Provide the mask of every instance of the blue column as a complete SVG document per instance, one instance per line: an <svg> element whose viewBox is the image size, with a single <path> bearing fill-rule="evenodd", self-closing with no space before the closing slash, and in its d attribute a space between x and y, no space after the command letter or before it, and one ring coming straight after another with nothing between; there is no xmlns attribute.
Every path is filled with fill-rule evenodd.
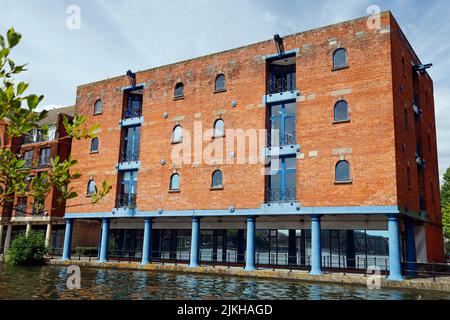
<svg viewBox="0 0 450 320"><path fill-rule="evenodd" d="M312 254L311 261L311 268L310 275L322 275L321 259L322 261L321 248L321 236L320 219L321 219L319 215L312 215L311 218L311 256Z"/></svg>
<svg viewBox="0 0 450 320"><path fill-rule="evenodd" d="M255 264L255 217L252 216L247 218L247 230L246 251L246 265L244 270L247 271L251 271L256 269Z"/></svg>
<svg viewBox="0 0 450 320"><path fill-rule="evenodd" d="M403 280L401 269L401 264L400 245L399 234L398 217L395 215L389 215L388 218L389 247L389 253L390 269L389 273L388 280L395 281L399 281Z"/></svg>
<svg viewBox="0 0 450 320"><path fill-rule="evenodd" d="M66 261L71 259L71 248L72 236L72 232L73 220L71 219L66 219L66 225L65 234L64 245L63 250L62 261Z"/></svg>
<svg viewBox="0 0 450 320"><path fill-rule="evenodd" d="M144 227L144 233L143 246L142 259L141 264L144 265L150 263L151 252L150 252L152 247L151 243L152 233L152 222L151 218L145 218Z"/></svg>
<svg viewBox="0 0 450 320"><path fill-rule="evenodd" d="M101 243L100 253L100 257L99 262L102 263L107 262L108 258L108 248L109 232L110 222L109 218L104 218L102 222Z"/></svg>
<svg viewBox="0 0 450 320"><path fill-rule="evenodd" d="M191 245L190 262L189 267L194 268L199 266L199 256L200 234L200 218L198 217L193 217L192 220L192 226Z"/></svg>
<svg viewBox="0 0 450 320"><path fill-rule="evenodd" d="M406 263L408 274L412 276L417 274L417 266L416 247L415 240L414 223L414 219L407 217L404 222L405 224L405 229L406 251Z"/></svg>

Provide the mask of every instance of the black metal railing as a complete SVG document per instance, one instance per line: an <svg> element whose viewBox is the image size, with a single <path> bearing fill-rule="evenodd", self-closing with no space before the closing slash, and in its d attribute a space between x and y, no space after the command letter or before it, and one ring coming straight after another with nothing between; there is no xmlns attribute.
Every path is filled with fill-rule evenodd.
<svg viewBox="0 0 450 320"><path fill-rule="evenodd" d="M272 134L269 133L267 138L267 147L274 147L297 144L296 143L296 134L294 133L288 133L283 135L277 134L272 133Z"/></svg>
<svg viewBox="0 0 450 320"><path fill-rule="evenodd" d="M122 194L117 197L117 207L120 208L124 208L135 209L136 207L136 194Z"/></svg>
<svg viewBox="0 0 450 320"><path fill-rule="evenodd" d="M120 161L123 162L128 162L137 161L139 160L139 156L140 154L139 150L135 151L123 151L121 152L121 156Z"/></svg>
<svg viewBox="0 0 450 320"><path fill-rule="evenodd" d="M353 259L349 259L344 255L329 255L325 253L322 255L321 264L322 270L326 273L331 273L335 272L344 273L364 274L364 276L375 274L382 276L389 276L389 256L373 256L369 257L359 256ZM268 269L310 270L312 258L310 255L301 255L303 254L290 255L286 252L274 252L262 250L255 251L255 263L257 270ZM450 264L446 263L430 263L402 262L402 273L405 278L430 278L435 281L440 277L450 277ZM216 252L211 249L206 249L202 248L199 252L199 259L200 265L207 266L233 266L244 267L246 259L245 253L239 253L235 250L220 252ZM190 248L185 248L174 251L165 250L153 251L150 254L150 262L155 263L189 264L190 259ZM114 249L110 248L108 251L108 259L115 261L139 262L142 258L142 248L137 248L133 250ZM93 260L98 259L98 250L77 250L77 247L71 254L71 260ZM49 252L50 258L57 258L62 256L63 248L51 248Z"/></svg>
<svg viewBox="0 0 450 320"><path fill-rule="evenodd" d="M38 161L38 167L45 167L50 165L50 157L48 156L44 157L40 157Z"/></svg>
<svg viewBox="0 0 450 320"><path fill-rule="evenodd" d="M27 205L25 204L17 204L15 207L15 216L18 217L22 217L26 216Z"/></svg>
<svg viewBox="0 0 450 320"><path fill-rule="evenodd" d="M273 79L268 81L268 94L273 94L296 90L296 82L294 78L289 79L287 78L280 78L273 80Z"/></svg>
<svg viewBox="0 0 450 320"><path fill-rule="evenodd" d="M284 202L293 201L297 199L296 194L296 189L294 188L280 189L267 188L265 196L266 196L266 202Z"/></svg>
<svg viewBox="0 0 450 320"><path fill-rule="evenodd" d="M33 134L28 134L22 137L22 145L37 143L42 142L51 141L55 139L55 134L50 134L37 133Z"/></svg>
<svg viewBox="0 0 450 320"><path fill-rule="evenodd" d="M125 119L140 117L142 114L142 106L138 107L134 106L136 107L128 107L125 109L124 116Z"/></svg>

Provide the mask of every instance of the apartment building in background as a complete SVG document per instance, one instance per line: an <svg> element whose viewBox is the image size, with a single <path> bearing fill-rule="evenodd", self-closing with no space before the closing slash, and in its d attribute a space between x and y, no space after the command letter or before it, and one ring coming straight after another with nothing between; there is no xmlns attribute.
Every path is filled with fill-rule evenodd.
<svg viewBox="0 0 450 320"><path fill-rule="evenodd" d="M60 201L60 194L58 190L52 189L42 206L34 206L34 199L31 195L15 196L13 202L6 202L2 209L0 229L0 245L2 252L6 251L14 239L20 234L32 230L45 233L45 241L49 248L62 248L63 244L65 225L64 216L66 204ZM52 110L48 112L48 116L38 124L48 126L48 131L45 133L36 128L29 134L20 138L7 138L7 120L3 122L1 138L6 144L1 147L10 149L26 161L26 166L32 170L27 180L31 188L31 180L33 176L49 172L51 167L51 160L58 156L62 162L70 157L72 140L66 133L63 123L64 116L71 119L76 107L72 106ZM84 233L89 235L89 230L96 226L91 225L84 226ZM86 244L87 236L80 236L79 243ZM92 240L96 247L98 238Z"/></svg>

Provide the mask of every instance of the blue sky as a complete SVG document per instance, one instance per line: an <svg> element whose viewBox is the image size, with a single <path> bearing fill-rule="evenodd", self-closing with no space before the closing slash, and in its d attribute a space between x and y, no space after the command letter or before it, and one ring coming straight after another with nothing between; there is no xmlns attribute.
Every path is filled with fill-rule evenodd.
<svg viewBox="0 0 450 320"><path fill-rule="evenodd" d="M77 85L123 74L129 69L141 70L272 38L275 33L285 35L366 15L368 5L377 5L383 10L391 10L417 53L424 63L432 62L435 66L429 71L434 81L440 169L441 175L450 164L450 39L450 6L447 0L423 1L404 0L388 1L343 0L339 1L261 0L230 0L226 1L196 0L146 1L142 0L112 1L101 0L95 1L18 0L12 1L0 0L0 32L5 33L8 27L13 26L24 35L24 40L14 54L17 63L29 62L29 70L23 79L31 83L31 91L46 95L42 106L74 105ZM81 10L81 29L72 31L65 26L69 15L66 11L69 5L78 5Z"/></svg>

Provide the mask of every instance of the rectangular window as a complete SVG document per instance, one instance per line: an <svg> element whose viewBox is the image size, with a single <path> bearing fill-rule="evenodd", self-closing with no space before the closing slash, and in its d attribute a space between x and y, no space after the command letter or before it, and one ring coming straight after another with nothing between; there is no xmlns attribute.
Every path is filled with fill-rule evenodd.
<svg viewBox="0 0 450 320"><path fill-rule="evenodd" d="M142 114L142 96L141 94L137 94L129 93L127 96L127 103L125 111L125 115L124 115L126 119L131 118L140 117Z"/></svg>
<svg viewBox="0 0 450 320"><path fill-rule="evenodd" d="M25 216L27 211L27 197L20 197L17 199L17 203L15 209L15 216Z"/></svg>
<svg viewBox="0 0 450 320"><path fill-rule="evenodd" d="M269 139L268 143L270 147L275 147L279 146L295 144L296 142L296 103L294 102L275 105L270 106L269 133L270 131Z"/></svg>
<svg viewBox="0 0 450 320"><path fill-rule="evenodd" d="M50 148L43 148L40 150L39 165L40 166L48 166L50 163Z"/></svg>
<svg viewBox="0 0 450 320"><path fill-rule="evenodd" d="M31 167L32 166L33 158L33 150L30 150L25 152L23 158L26 162L25 166L27 167Z"/></svg>
<svg viewBox="0 0 450 320"><path fill-rule="evenodd" d="M122 152L121 161L122 162L139 161L140 138L140 134L141 126L131 127L125 129L125 134Z"/></svg>
<svg viewBox="0 0 450 320"><path fill-rule="evenodd" d="M137 177L138 171L124 171L121 176L121 189L118 201L118 206L121 207L132 208L136 208L137 181Z"/></svg>
<svg viewBox="0 0 450 320"><path fill-rule="evenodd" d="M269 179L269 184L266 197L268 202L274 202L291 201L296 200L296 157L290 157L286 158L272 159L271 164Z"/></svg>

